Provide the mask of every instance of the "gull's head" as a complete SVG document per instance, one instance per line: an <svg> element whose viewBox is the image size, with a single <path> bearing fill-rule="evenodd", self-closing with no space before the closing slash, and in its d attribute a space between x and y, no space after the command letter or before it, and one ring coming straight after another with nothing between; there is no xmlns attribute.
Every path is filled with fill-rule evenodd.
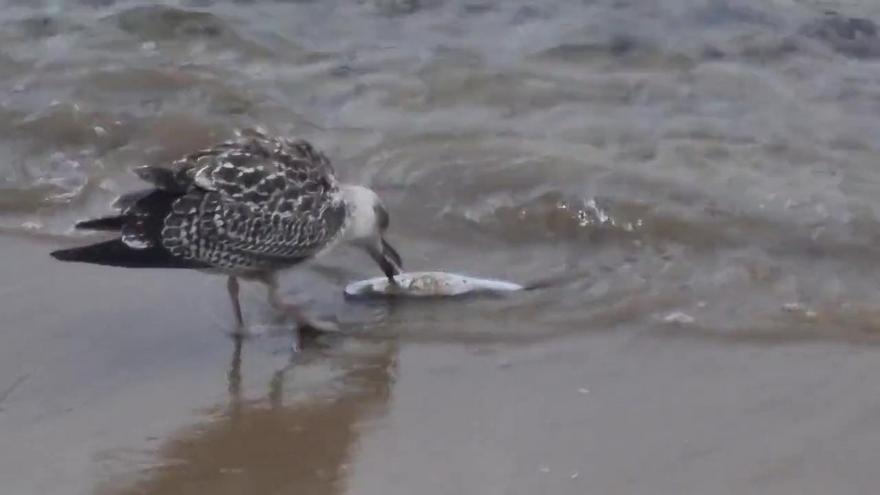
<svg viewBox="0 0 880 495"><path fill-rule="evenodd" d="M400 273L402 265L401 258L397 252L385 239L385 234L390 224L390 218L388 213L377 194L369 188L356 185L343 185L340 189L345 203L348 215L348 224L345 234L345 240L361 247L373 258L389 279L393 280L393 276Z"/></svg>

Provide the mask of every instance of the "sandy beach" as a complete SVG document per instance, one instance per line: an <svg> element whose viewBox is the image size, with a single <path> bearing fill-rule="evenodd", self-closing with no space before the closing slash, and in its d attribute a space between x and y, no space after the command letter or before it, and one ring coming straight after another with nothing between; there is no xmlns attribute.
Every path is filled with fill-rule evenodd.
<svg viewBox="0 0 880 495"><path fill-rule="evenodd" d="M280 1L0 0L0 394L0 493L14 495L321 495L500 494L506 495L875 494L880 483L880 175L880 27L880 5L866 1L604 1L364 0ZM307 138L330 157L341 180L369 185L381 196L391 216L389 240L402 254L405 270L439 270L524 283L561 276L564 284L500 297L362 303L343 298L344 284L382 274L362 252L343 249L281 278L282 293L318 315L338 317L343 331L311 341L299 355L290 353L290 326L273 313L260 286L243 285L242 302L252 338L236 343L224 279L187 271L119 269L57 262L49 252L103 238L71 229L76 220L107 215L116 196L143 186L130 170L142 164L161 165L255 124L274 134Z"/></svg>
<svg viewBox="0 0 880 495"><path fill-rule="evenodd" d="M678 335L658 336L640 332L592 332L586 325L578 334L510 344L501 337L480 342L431 342L407 337L406 324L389 324L384 338L337 337L305 350L290 367L287 338L281 332L248 340L239 349L223 331L218 314L225 310L221 279L161 271L132 278L124 271L74 266L49 268L46 243L7 237L2 240L6 256L19 261L2 265L4 330L0 350L3 397L0 414L0 477L9 493L191 494L202 493L445 493L465 491L484 493L773 493L777 494L868 493L880 482L876 469L880 400L874 382L880 366L876 346L807 340L791 343L729 342Z"/></svg>

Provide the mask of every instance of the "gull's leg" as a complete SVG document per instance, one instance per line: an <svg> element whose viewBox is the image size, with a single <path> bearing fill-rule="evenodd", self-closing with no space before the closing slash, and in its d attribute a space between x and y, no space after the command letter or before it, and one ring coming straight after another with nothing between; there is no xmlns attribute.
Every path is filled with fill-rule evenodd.
<svg viewBox="0 0 880 495"><path fill-rule="evenodd" d="M298 351L300 347L301 336L304 331L314 330L331 332L338 331L338 327L334 322L320 321L313 319L300 309L297 305L284 301L278 293L278 287L277 280L274 275L269 275L263 279L268 288L268 296L270 304L276 309L283 312L295 320L297 327L294 346Z"/></svg>
<svg viewBox="0 0 880 495"><path fill-rule="evenodd" d="M237 277L233 276L229 276L227 282L227 287L233 308L237 326L236 330L236 334L243 334L244 330L244 325L241 308L239 300L239 285Z"/></svg>

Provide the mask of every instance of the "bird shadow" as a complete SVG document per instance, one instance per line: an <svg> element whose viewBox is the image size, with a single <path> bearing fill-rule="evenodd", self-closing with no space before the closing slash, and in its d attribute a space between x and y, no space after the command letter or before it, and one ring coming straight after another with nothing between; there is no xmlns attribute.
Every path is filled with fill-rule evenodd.
<svg viewBox="0 0 880 495"><path fill-rule="evenodd" d="M269 382L269 392L268 396L270 404L279 405L283 403L283 385L287 374L300 364L304 364L320 357L340 345L346 336L338 332L328 332L310 328L304 328L297 331L287 327L277 326L274 331L281 335L288 334L291 343L286 346L287 360L283 366L274 371ZM229 337L233 344L233 350L227 374L228 390L232 404L240 403L242 394L242 363L245 344L256 339L256 335L230 333Z"/></svg>
<svg viewBox="0 0 880 495"><path fill-rule="evenodd" d="M108 495L130 495L150 493L278 493L294 491L305 493L344 493L351 464L357 459L360 430L356 426L368 418L387 413L397 369L397 349L394 344L343 349L330 343L331 350L324 351L309 338L300 352L288 354L286 362L273 364L269 369L244 360L262 357L260 347L244 338L231 338L231 352L226 370L227 398L204 411L206 417L173 432L155 449L156 465L138 471L136 476L126 475L108 479L97 493ZM264 390L255 394L254 385ZM324 336L318 339L328 344Z"/></svg>

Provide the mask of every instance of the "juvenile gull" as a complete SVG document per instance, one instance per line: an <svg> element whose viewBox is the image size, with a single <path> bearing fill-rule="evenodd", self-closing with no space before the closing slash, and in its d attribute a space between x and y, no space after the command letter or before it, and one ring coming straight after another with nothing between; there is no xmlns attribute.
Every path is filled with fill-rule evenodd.
<svg viewBox="0 0 880 495"><path fill-rule="evenodd" d="M270 305L292 316L299 328L330 329L334 324L313 320L294 305L283 301L278 294L277 273L325 253L342 241L364 248L391 281L400 271L401 257L383 238L389 224L389 215L376 193L366 187L339 183L327 158L306 141L272 137L251 128L238 132L236 139L190 154L172 163L170 168L145 166L134 170L140 178L152 184L152 188L122 195L115 204L121 211L120 215L79 222L76 228L119 232L119 238L82 247L55 251L51 255L58 260L137 268L187 268L225 275L238 331L243 331L243 320L238 295L240 278L262 282L267 286Z"/></svg>

